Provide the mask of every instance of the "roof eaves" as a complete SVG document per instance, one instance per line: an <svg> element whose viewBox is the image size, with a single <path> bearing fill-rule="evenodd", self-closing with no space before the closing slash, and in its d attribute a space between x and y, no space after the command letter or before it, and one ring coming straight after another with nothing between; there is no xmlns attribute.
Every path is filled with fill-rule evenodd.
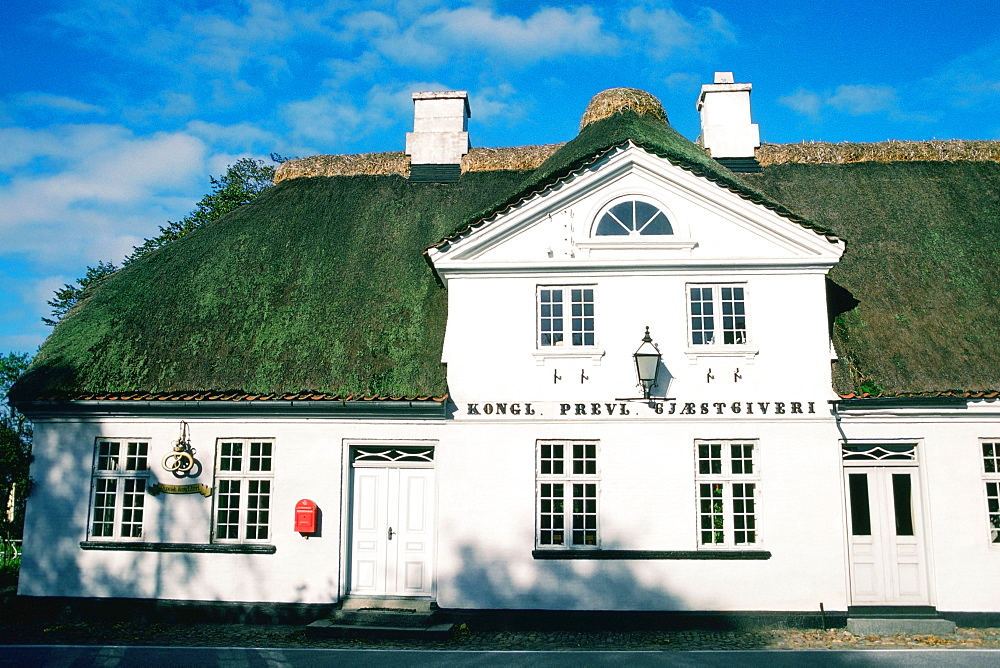
<svg viewBox="0 0 1000 668"><path fill-rule="evenodd" d="M832 402L842 409L860 408L909 408L932 407L953 407L966 405L969 401L992 401L1000 397L1000 391L974 391L949 390L945 391L910 392L870 394L866 393L860 393L838 394L839 399Z"/></svg>
<svg viewBox="0 0 1000 668"><path fill-rule="evenodd" d="M85 415L123 416L128 415L154 415L166 418L189 418L195 415L207 417L257 416L404 419L446 419L450 400L448 396L397 396L349 395L345 397L319 392L304 392L257 395L245 393L184 392L148 393L129 393L70 394L52 395L23 402L17 408L31 419Z"/></svg>

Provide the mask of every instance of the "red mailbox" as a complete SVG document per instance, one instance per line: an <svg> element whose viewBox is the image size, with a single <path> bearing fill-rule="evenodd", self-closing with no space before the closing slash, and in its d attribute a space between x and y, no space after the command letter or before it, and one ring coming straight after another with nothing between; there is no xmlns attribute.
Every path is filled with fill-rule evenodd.
<svg viewBox="0 0 1000 668"><path fill-rule="evenodd" d="M295 531L305 534L316 533L318 509L316 504L312 500L306 499L299 500L295 507Z"/></svg>

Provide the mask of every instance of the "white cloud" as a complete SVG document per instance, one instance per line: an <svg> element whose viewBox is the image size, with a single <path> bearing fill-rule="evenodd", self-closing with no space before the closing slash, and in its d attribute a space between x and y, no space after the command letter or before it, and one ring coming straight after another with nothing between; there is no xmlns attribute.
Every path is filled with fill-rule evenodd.
<svg viewBox="0 0 1000 668"><path fill-rule="evenodd" d="M280 136L255 124L246 122L233 125L226 125L195 120L188 123L185 127L188 133L203 140L209 145L219 149L224 148L228 150L251 152L260 147L276 148L284 141Z"/></svg>
<svg viewBox="0 0 1000 668"><path fill-rule="evenodd" d="M548 7L541 8L527 18L497 13L491 8L476 5L456 8L443 8L416 17L410 22L402 22L392 15L372 10L352 14L343 19L340 39L369 42L383 55L399 64L440 65L454 54L483 53L513 61L537 61L569 55L594 55L617 52L620 40L603 30L602 20L590 7L584 6L567 9Z"/></svg>
<svg viewBox="0 0 1000 668"><path fill-rule="evenodd" d="M77 277L67 274L24 275L24 273L0 270L0 283L3 287L3 291L0 295L0 351L21 351L33 354L51 330L42 323L42 318L51 316L51 307L46 303L53 298L55 290L62 288L66 284L75 282ZM6 333L12 330L19 332L15 334Z"/></svg>
<svg viewBox="0 0 1000 668"><path fill-rule="evenodd" d="M664 84L669 88L679 90L698 90L703 82L703 77L695 73L685 72L676 72L669 75L663 79Z"/></svg>
<svg viewBox="0 0 1000 668"><path fill-rule="evenodd" d="M505 83L497 86L481 88L476 94L470 94L470 107L473 117L477 122L490 125L501 121L508 124L513 124L525 117L529 109L521 99L517 97L517 92L512 85Z"/></svg>
<svg viewBox="0 0 1000 668"><path fill-rule="evenodd" d="M602 30L602 21L591 8L586 6L569 9L547 7L541 9L526 19L508 15L503 17L481 7L466 7L453 10L439 10L417 22L415 29L438 32L451 43L502 54L517 60L537 60L571 54L598 54L614 52L618 47L617 39Z"/></svg>
<svg viewBox="0 0 1000 668"><path fill-rule="evenodd" d="M92 0L51 16L57 23L74 31L74 36L89 46L184 72L192 66L212 72L234 75L249 64L260 65L273 76L287 74L288 69L283 47L290 41L307 34L330 32L322 23L332 10L322 7L307 6L303 9L287 7L289 3L266 0L251 0L235 3L213 3L210 9L196 9L193 3L168 3L137 0Z"/></svg>
<svg viewBox="0 0 1000 668"><path fill-rule="evenodd" d="M931 100L944 99L956 107L969 107L983 103L1000 104L1000 39L971 52L964 54L948 63L932 76L921 82L916 93Z"/></svg>
<svg viewBox="0 0 1000 668"><path fill-rule="evenodd" d="M818 119L825 110L833 110L853 116L880 115L888 115L894 118L904 118L898 107L898 94L896 89L888 86L870 85L840 85L832 92L819 93L802 88L791 94L779 98L778 103L812 119Z"/></svg>
<svg viewBox="0 0 1000 668"><path fill-rule="evenodd" d="M159 120L165 119L190 117L196 113L198 108L197 102L191 93L166 90L161 92L153 99L140 106L124 110L125 118L133 122L147 122L152 119Z"/></svg>
<svg viewBox="0 0 1000 668"><path fill-rule="evenodd" d="M789 95L778 98L778 103L791 109L803 115L814 118L818 117L823 104L823 100L821 96L814 92L801 88L795 92Z"/></svg>
<svg viewBox="0 0 1000 668"><path fill-rule="evenodd" d="M18 105L22 107L40 107L52 111L76 114L103 114L107 113L104 108L68 97L39 92L27 92L16 97Z"/></svg>
<svg viewBox="0 0 1000 668"><path fill-rule="evenodd" d="M398 85L379 84L371 87L363 98L353 99L342 90L326 92L311 99L289 103L279 111L291 130L292 138L297 141L315 143L321 146L321 151L340 151L340 146L349 145L396 123L412 118L413 109L412 92L421 91L450 90L449 86L435 82L413 82ZM403 135L399 139L399 147L403 146Z"/></svg>
<svg viewBox="0 0 1000 668"><path fill-rule="evenodd" d="M727 20L719 13L710 9L702 9L694 19L689 19L670 7L665 8L659 7L652 8L642 5L636 5L622 15L622 22L626 29L635 34L637 45L654 58L663 59L670 57L679 50L692 51L719 42L735 42L733 30Z"/></svg>
<svg viewBox="0 0 1000 668"><path fill-rule="evenodd" d="M17 138L18 163L34 166L11 171L8 181L0 186L0 235L3 239L2 254L20 254L33 263L51 267L103 259L117 261L146 236L193 201L191 194L205 178L207 147L202 140L187 133L160 133L140 137L117 125L67 126L29 132Z"/></svg>
<svg viewBox="0 0 1000 668"><path fill-rule="evenodd" d="M332 77L327 80L327 84L337 86L345 84L355 79L372 77L384 64L383 60L379 54L370 51L353 60L347 59L331 59L322 64Z"/></svg>
<svg viewBox="0 0 1000 668"><path fill-rule="evenodd" d="M858 85L842 85L837 87L835 93L827 97L825 103L834 108L854 116L873 114L891 109L896 106L896 89L886 86Z"/></svg>
<svg viewBox="0 0 1000 668"><path fill-rule="evenodd" d="M208 11L186 15L178 27L178 33L192 36L194 50L191 55L191 62L211 69L237 73L247 61L255 60L265 65L274 73L288 69L285 60L271 52L272 46L284 42L295 33L298 22L295 16L279 4L258 0L249 3L248 11L234 20Z"/></svg>

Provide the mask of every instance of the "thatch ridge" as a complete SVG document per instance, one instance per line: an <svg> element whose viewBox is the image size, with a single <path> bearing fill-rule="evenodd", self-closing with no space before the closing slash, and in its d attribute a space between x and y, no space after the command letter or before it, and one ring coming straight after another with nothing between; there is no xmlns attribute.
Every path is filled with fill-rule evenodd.
<svg viewBox="0 0 1000 668"><path fill-rule="evenodd" d="M603 91L594 96L589 103L581 119L580 130L595 122L611 116L622 111L630 111L641 116L646 116L664 123L668 123L668 117L660 101L653 95L643 90L631 88L611 88Z"/></svg>
<svg viewBox="0 0 1000 668"><path fill-rule="evenodd" d="M805 164L844 164L857 162L964 161L1000 161L1000 141L980 140L945 140L911 141L889 140L884 142L856 143L807 142L787 144L764 143L756 150L756 158L762 166L788 163ZM285 161L276 170L275 183L294 178L321 176L386 175L396 174L407 177L410 169L408 157L401 151L394 152L313 156ZM536 170L566 144L565 143L492 148L475 147L462 159L461 172L520 170ZM588 126L600 118L585 122Z"/></svg>
<svg viewBox="0 0 1000 668"><path fill-rule="evenodd" d="M917 141L888 140L883 142L860 143L852 142L807 142L787 144L776 144L764 143L756 150L756 158L762 166L786 163L811 164L842 164L858 162L965 161L1000 161L1000 141L974 140L939 140Z"/></svg>
<svg viewBox="0 0 1000 668"><path fill-rule="evenodd" d="M409 158L402 152L388 152L342 155L321 155L289 160L282 163L275 172L275 183L294 178L321 176L386 175L409 176L410 167ZM543 163L564 144L553 144L490 148L474 147L462 158L461 173L487 171L533 170Z"/></svg>

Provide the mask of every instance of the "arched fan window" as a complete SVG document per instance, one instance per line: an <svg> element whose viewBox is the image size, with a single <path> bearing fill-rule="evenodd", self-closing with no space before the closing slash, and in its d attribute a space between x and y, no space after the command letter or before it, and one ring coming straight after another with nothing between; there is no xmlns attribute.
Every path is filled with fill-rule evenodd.
<svg viewBox="0 0 1000 668"><path fill-rule="evenodd" d="M595 236L660 236L673 234L672 226L663 211L653 204L640 200L628 200L614 205L604 213L597 225Z"/></svg>

